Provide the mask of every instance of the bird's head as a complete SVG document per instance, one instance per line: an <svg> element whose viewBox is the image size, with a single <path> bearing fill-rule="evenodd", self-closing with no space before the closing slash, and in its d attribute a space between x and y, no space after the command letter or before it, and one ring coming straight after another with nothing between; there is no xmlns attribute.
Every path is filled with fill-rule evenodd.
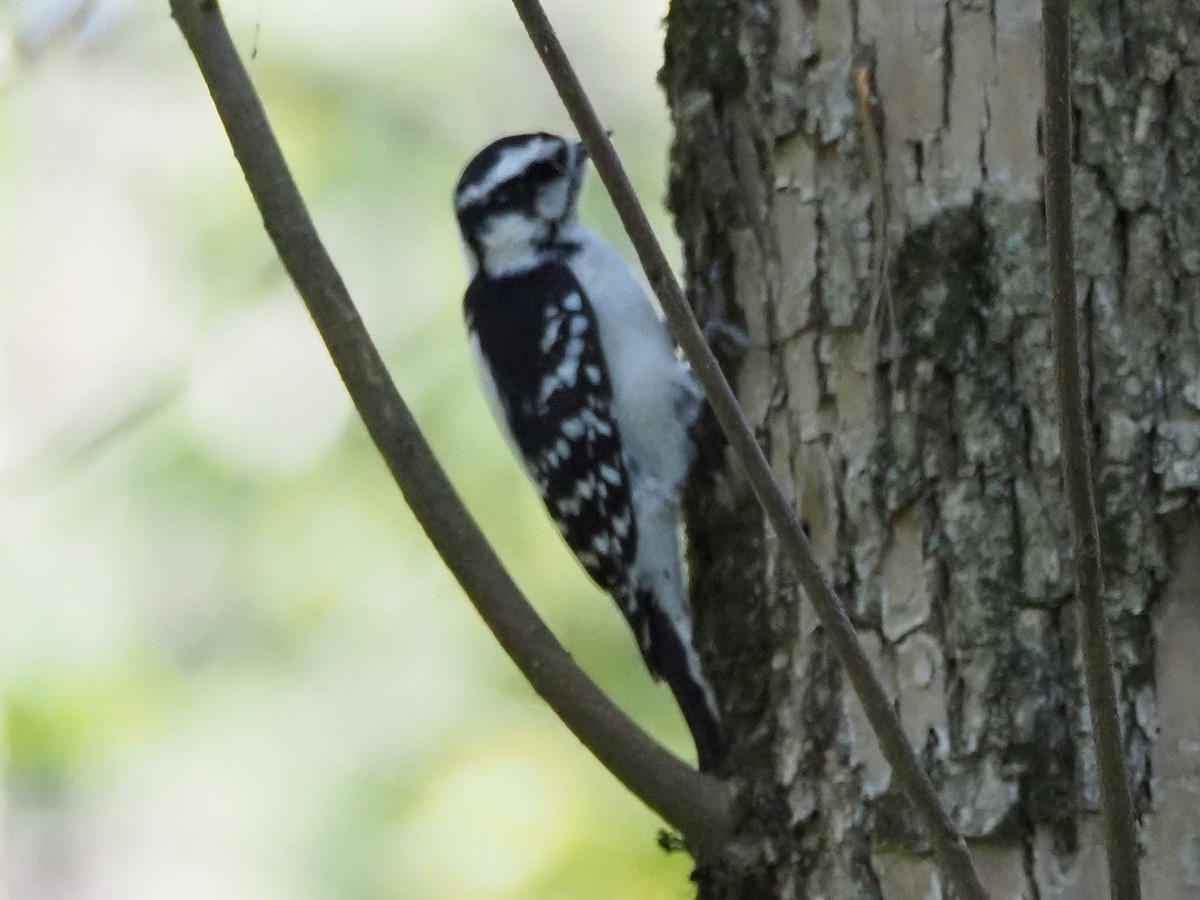
<svg viewBox="0 0 1200 900"><path fill-rule="evenodd" d="M474 267L495 275L527 268L558 241L562 230L574 222L587 156L582 143L544 132L502 137L479 152L464 169L453 195L460 232Z"/></svg>

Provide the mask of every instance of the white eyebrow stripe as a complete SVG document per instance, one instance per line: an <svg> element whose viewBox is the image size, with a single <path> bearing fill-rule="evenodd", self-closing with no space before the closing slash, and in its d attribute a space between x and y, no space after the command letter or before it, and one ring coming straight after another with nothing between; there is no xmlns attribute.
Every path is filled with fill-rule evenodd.
<svg viewBox="0 0 1200 900"><path fill-rule="evenodd" d="M463 189L456 198L456 206L461 209L485 198L499 185L521 173L534 161L549 156L557 146L557 142L544 138L539 138L517 148L504 149L496 163L488 172L484 179Z"/></svg>

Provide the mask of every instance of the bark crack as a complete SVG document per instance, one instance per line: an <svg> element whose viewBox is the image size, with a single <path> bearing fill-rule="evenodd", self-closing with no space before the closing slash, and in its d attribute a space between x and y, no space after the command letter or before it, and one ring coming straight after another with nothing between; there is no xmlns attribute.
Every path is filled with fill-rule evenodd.
<svg viewBox="0 0 1200 900"><path fill-rule="evenodd" d="M950 114L951 94L954 81L954 58L952 37L954 20L953 13L954 4L947 0L943 17L943 27L941 39L942 73L942 89L941 126L943 130L949 128L951 119Z"/></svg>

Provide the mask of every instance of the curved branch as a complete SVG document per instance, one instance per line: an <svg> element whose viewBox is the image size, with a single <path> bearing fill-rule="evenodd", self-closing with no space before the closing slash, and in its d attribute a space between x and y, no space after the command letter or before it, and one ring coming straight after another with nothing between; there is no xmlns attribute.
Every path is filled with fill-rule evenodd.
<svg viewBox="0 0 1200 900"><path fill-rule="evenodd" d="M856 635L854 627L816 559L793 508L776 479L685 298L614 149L538 0L512 0L516 9L604 183L677 339L701 382L717 418L777 536L791 558L804 591L810 599L849 678L895 776L922 821L943 872L964 900L987 900L965 844L942 809L932 785L905 736L903 728Z"/></svg>
<svg viewBox="0 0 1200 900"><path fill-rule="evenodd" d="M652 739L612 703L570 657L516 587L455 492L394 385L312 223L244 67L235 50L215 0L169 0L172 13L199 66L272 242L314 321L364 424L418 521L500 644L532 686L591 753L627 788L699 847L718 848L730 831L732 790L725 784L684 764Z"/></svg>
<svg viewBox="0 0 1200 900"><path fill-rule="evenodd" d="M1113 678L1114 668L1103 603L1102 563L1089 450L1090 425L1085 403L1076 304L1071 181L1070 17L1068 0L1044 0L1042 29L1044 77L1045 199L1052 325L1063 476L1074 546L1084 676L1094 724L1093 733L1105 824L1110 887L1114 900L1137 900L1140 896L1137 827L1125 772L1120 718Z"/></svg>

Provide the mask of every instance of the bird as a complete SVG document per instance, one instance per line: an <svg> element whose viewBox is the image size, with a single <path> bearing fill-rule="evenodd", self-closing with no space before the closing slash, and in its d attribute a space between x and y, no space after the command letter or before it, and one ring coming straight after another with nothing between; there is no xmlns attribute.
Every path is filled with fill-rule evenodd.
<svg viewBox="0 0 1200 900"><path fill-rule="evenodd" d="M681 538L681 497L695 454L694 427L703 408L703 396L688 365L678 358L666 328L630 267L612 245L579 221L578 202L589 158L583 144L573 139L540 131L501 137L480 150L463 169L452 198L470 273L462 306L469 343L484 397L507 443L537 489L554 524L590 578L614 599L631 628L651 675L668 683L692 735L700 769L713 771L725 758L726 742L717 702L696 648Z"/></svg>

